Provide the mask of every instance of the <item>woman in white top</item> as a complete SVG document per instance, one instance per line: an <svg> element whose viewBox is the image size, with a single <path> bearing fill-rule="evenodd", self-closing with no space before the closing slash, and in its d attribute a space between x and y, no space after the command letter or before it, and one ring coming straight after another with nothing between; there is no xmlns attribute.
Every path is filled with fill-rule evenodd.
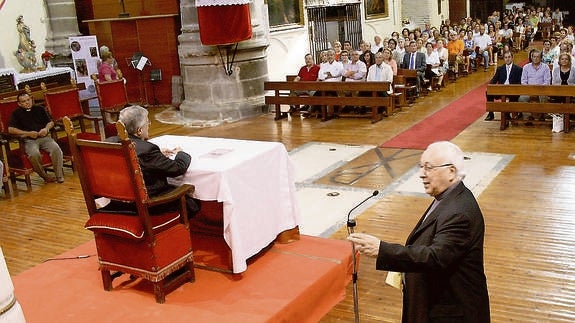
<svg viewBox="0 0 575 323"><path fill-rule="evenodd" d="M435 51L437 52L440 62L440 70L443 74L444 73L448 70L449 63L448 61L449 55L448 51L446 47L444 47L445 43L443 42L445 42L443 38L441 38L436 41L436 47Z"/></svg>
<svg viewBox="0 0 575 323"><path fill-rule="evenodd" d="M558 60L559 65L553 69L552 74L552 85L575 85L575 67L572 66L572 57L567 53L561 53L559 57L559 62Z"/></svg>
<svg viewBox="0 0 575 323"><path fill-rule="evenodd" d="M426 63L428 66L425 73L425 79L431 80L433 76L439 76L438 84L442 84L441 83L443 77L443 73L439 69L440 61L438 53L434 49L432 43L428 42L425 46L426 50L425 57L426 55ZM431 82L426 90L432 91Z"/></svg>

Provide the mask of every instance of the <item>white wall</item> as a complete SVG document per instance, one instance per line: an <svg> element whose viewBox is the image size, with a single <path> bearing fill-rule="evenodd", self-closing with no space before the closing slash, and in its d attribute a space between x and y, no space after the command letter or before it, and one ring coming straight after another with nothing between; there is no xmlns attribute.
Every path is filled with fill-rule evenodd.
<svg viewBox="0 0 575 323"><path fill-rule="evenodd" d="M307 24L307 14L303 17L306 25L293 29L270 32L270 44L267 50L269 80L277 81L281 81L285 80L285 76L291 74L297 74L300 67L304 65L304 55L309 52L309 44ZM397 15L401 12L401 0L388 0L388 9L390 13L388 17L366 20L362 7L363 38L373 44L373 38L377 33L383 37L390 36L391 32L396 31L401 31L401 17Z"/></svg>
<svg viewBox="0 0 575 323"><path fill-rule="evenodd" d="M402 9L403 18L409 18L412 24L423 28L425 23L426 22L430 22L432 26L440 27L441 21L449 17L449 0L441 0L441 15L438 15L438 0L403 0L403 11Z"/></svg>
<svg viewBox="0 0 575 323"><path fill-rule="evenodd" d="M0 68L14 68L17 72L22 69L13 53L18 49L19 40L16 25L16 20L19 15L23 15L23 20L26 25L30 27L31 33L31 38L36 44L37 61L41 62L40 56L45 50L45 46L48 26L47 24L46 13L43 0L23 0L18 1L6 1L0 12L0 30L2 30L2 40L0 48Z"/></svg>

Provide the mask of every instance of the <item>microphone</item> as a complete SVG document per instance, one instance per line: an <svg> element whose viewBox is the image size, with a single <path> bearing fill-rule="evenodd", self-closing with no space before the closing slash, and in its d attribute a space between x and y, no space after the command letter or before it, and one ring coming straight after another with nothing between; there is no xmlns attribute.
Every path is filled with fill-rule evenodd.
<svg viewBox="0 0 575 323"><path fill-rule="evenodd" d="M355 219L350 219L350 216L352 212L368 200L378 195L379 193L378 189L377 191L376 189L370 196L366 198L350 210L347 215L347 227L352 229L350 233L353 233L353 229L352 228L356 226L356 222Z"/></svg>

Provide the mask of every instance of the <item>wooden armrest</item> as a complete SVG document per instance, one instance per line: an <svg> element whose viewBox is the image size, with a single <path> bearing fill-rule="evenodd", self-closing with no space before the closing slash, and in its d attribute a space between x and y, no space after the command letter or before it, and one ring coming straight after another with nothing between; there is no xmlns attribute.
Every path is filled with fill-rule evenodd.
<svg viewBox="0 0 575 323"><path fill-rule="evenodd" d="M148 201L148 206L154 206L163 204L174 201L180 198L186 194L190 194L194 192L195 186L188 184L184 184L169 192L156 197L152 198Z"/></svg>

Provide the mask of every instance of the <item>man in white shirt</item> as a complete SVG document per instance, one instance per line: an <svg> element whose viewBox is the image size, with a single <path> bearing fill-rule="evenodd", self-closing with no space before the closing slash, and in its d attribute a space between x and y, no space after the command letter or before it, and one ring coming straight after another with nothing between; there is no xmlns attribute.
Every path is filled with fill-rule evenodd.
<svg viewBox="0 0 575 323"><path fill-rule="evenodd" d="M383 53L379 52L375 54L375 64L370 67L368 71L367 78L367 82L371 81L390 82L390 86L389 87L384 95L388 95L393 93L392 87L393 77L393 72L390 66L384 63Z"/></svg>
<svg viewBox="0 0 575 323"><path fill-rule="evenodd" d="M344 71L343 66L341 62L335 61L335 51L331 49L327 51L328 62L321 64L320 70L318 74L318 81L335 82L341 81L342 76Z"/></svg>
<svg viewBox="0 0 575 323"><path fill-rule="evenodd" d="M345 77L345 82L351 82L364 81L367 73L367 68L365 63L359 60L360 54L358 51L352 51L351 56L351 62L344 66L344 72L343 76Z"/></svg>
<svg viewBox="0 0 575 323"><path fill-rule="evenodd" d="M475 36L473 40L477 50L478 47L478 54L483 56L484 60L484 70L486 73L489 65L489 55L488 48L491 44L492 43L491 39L489 35L485 33L485 27L484 25L480 25L479 30L479 35Z"/></svg>

